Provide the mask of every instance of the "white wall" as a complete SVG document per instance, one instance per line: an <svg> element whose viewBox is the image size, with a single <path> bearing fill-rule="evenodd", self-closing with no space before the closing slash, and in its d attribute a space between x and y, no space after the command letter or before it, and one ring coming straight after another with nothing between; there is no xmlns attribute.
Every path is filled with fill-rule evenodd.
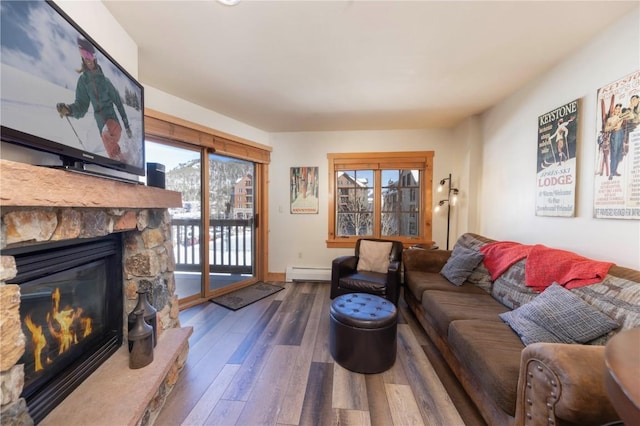
<svg viewBox="0 0 640 426"><path fill-rule="evenodd" d="M597 89L640 69L640 12L637 8L634 13L627 16L547 73L481 116L481 128L483 144L482 198L480 202L481 233L492 238L512 240L527 243L539 243L576 252L585 256L614 262L622 266L640 269L640 220L593 219L593 210L596 139ZM537 121L539 115L578 98L582 100L579 127L576 217L568 218L535 216Z"/></svg>
<svg viewBox="0 0 640 426"><path fill-rule="evenodd" d="M220 131L269 146L269 134L266 132L200 106L166 93L147 85L145 88L145 107L155 110Z"/></svg>
<svg viewBox="0 0 640 426"><path fill-rule="evenodd" d="M269 188L269 272L284 272L287 266L320 266L329 267L333 258L345 254L353 253L353 249L344 249L326 248L326 242L328 235L328 202L326 190L328 186L327 153L360 152L410 151L435 151L434 164L434 191L439 180L453 172L453 181L456 186L461 180L456 171L457 166L458 144L453 138L451 130L400 130L396 131L308 132L271 134L271 144L273 148ZM299 166L319 166L319 214L291 215L289 209L289 178L290 168ZM433 239L444 248L445 240L446 214L433 215ZM467 190L461 187L462 199ZM437 196L434 192L434 203Z"/></svg>
<svg viewBox="0 0 640 426"><path fill-rule="evenodd" d="M482 158L482 144L480 128L480 120L478 115L467 119L453 129L453 138L456 142L454 159L455 163L454 174L459 176L458 187L460 191L460 203L454 210L455 224L450 237L451 242L450 247L451 249L458 237L464 232L479 232L480 222L480 207L482 198L481 187L483 167Z"/></svg>

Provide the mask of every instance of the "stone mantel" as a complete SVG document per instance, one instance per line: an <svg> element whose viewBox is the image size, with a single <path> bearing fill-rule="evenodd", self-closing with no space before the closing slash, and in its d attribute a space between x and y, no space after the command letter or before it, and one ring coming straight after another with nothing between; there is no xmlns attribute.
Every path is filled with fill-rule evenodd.
<svg viewBox="0 0 640 426"><path fill-rule="evenodd" d="M139 371L129 369L126 344L46 417L53 419L49 424L80 424L107 422L133 426L151 425L176 381L188 354L188 338L193 330L180 327L178 297L175 293L174 260L169 208L182 206L181 193L134 183L128 183L105 178L0 159L0 201L2 226L0 236L0 319L0 385L2 397L0 415L3 424L33 424L25 400L21 395L24 383L24 365L18 362L25 350L25 337L21 327L19 285L9 283L17 274L15 259L3 250L7 248L72 239L101 237L113 233L121 233L123 248L123 315L131 313L137 301L137 290L143 288L147 290L158 313L158 345L155 350L154 362ZM106 392L127 400L126 405L107 403ZM135 373L144 374L144 384L133 379ZM133 385L129 389L120 385L123 381ZM69 403L73 409L66 409Z"/></svg>
<svg viewBox="0 0 640 426"><path fill-rule="evenodd" d="M109 179L44 167L36 166L0 159L0 206L5 207L13 206L18 207L68 207L91 208L159 208L182 207L181 193L132 183L127 183Z"/></svg>

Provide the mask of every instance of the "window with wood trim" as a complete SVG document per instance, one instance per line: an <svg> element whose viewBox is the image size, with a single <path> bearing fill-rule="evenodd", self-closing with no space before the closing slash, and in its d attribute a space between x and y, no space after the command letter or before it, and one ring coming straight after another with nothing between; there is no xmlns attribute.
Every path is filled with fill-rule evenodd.
<svg viewBox="0 0 640 426"><path fill-rule="evenodd" d="M352 247L359 238L369 237L398 240L406 244L426 244L431 242L431 223L433 150L416 152L352 153L328 154L329 182L329 196L328 247Z"/></svg>

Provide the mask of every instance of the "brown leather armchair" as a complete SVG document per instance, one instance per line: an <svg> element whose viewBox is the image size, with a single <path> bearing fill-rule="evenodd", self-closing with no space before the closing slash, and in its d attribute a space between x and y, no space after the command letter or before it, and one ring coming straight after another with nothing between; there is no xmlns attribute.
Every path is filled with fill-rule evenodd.
<svg viewBox="0 0 640 426"><path fill-rule="evenodd" d="M331 291L330 295L331 299L343 294L354 293L365 293L377 295L385 298L397 305L401 288L401 260L403 249L402 243L398 241L369 238L357 240L355 248L355 256L342 256L333 260L332 265ZM361 241L381 242L392 243L388 256L389 264L386 272L377 272L364 269L360 266Z"/></svg>

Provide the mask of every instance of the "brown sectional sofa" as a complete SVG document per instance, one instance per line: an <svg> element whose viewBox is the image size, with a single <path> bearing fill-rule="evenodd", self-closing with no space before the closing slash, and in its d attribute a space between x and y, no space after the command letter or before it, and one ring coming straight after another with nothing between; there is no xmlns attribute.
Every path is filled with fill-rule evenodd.
<svg viewBox="0 0 640 426"><path fill-rule="evenodd" d="M513 310L537 297L539 293L524 285L524 270L526 258L517 262L493 282L482 261L462 285L456 286L439 273L451 255L451 251L418 249L410 248L403 252L404 276L404 297L408 305L439 350L487 422L492 425L599 425L619 419L607 396L604 385L604 345L610 337L621 330L640 326L640 271L613 266L603 282L571 290L592 306L618 323L620 327L601 337L585 344L545 343L539 342L525 346L518 335L498 315ZM474 234L464 234L455 244L474 250L494 240Z"/></svg>

